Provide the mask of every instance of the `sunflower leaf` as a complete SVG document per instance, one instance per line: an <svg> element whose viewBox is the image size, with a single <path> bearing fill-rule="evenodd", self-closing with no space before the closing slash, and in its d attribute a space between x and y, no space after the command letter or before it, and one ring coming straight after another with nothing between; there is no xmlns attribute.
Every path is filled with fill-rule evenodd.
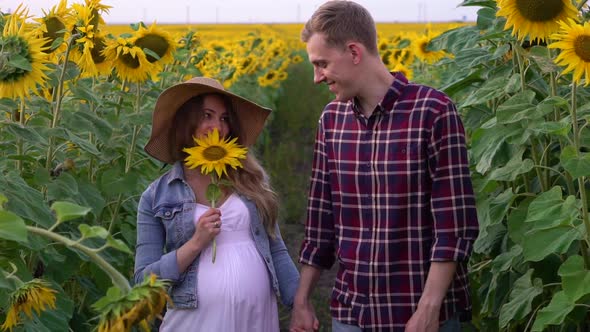
<svg viewBox="0 0 590 332"><path fill-rule="evenodd" d="M29 72L32 71L32 65L27 58L24 57L18 54L13 54L8 62L8 65L24 70Z"/></svg>
<svg viewBox="0 0 590 332"><path fill-rule="evenodd" d="M155 52L148 48L145 48L144 46L143 50L145 54L149 56L154 58L156 61L159 60L160 60L160 56Z"/></svg>

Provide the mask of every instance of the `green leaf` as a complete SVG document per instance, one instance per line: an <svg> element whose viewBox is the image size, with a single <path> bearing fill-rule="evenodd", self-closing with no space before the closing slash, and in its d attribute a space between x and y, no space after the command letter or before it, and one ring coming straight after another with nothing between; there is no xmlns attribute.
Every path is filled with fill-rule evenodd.
<svg viewBox="0 0 590 332"><path fill-rule="evenodd" d="M562 152L560 156L561 164L565 170L569 172L574 179L584 176L590 176L590 153L578 153L574 146L568 146L563 148Z"/></svg>
<svg viewBox="0 0 590 332"><path fill-rule="evenodd" d="M90 226L86 224L80 224L78 227L81 233L83 238L93 238L97 237L102 239L106 239L109 234L109 233L104 227L98 226Z"/></svg>
<svg viewBox="0 0 590 332"><path fill-rule="evenodd" d="M530 159L522 160L522 154L524 153L524 149L522 149L514 155L511 159L504 167L500 167L495 169L490 173L488 177L490 180L503 181L515 181L517 177L521 174L527 173L534 168L534 162Z"/></svg>
<svg viewBox="0 0 590 332"><path fill-rule="evenodd" d="M484 174L492 167L492 163L497 153L500 151L506 140L521 132L522 130L515 127L499 125L497 125L490 128L480 128L476 130L472 136L471 149L474 160L478 160L476 167L477 172Z"/></svg>
<svg viewBox="0 0 590 332"><path fill-rule="evenodd" d="M461 107L466 107L468 106L486 103L488 101L502 96L506 93L504 91L506 84L506 78L500 76L487 81L480 87L472 92L461 105Z"/></svg>
<svg viewBox="0 0 590 332"><path fill-rule="evenodd" d="M51 206L51 210L55 211L58 223L60 223L71 220L75 219L80 218L88 214L92 210L87 207L83 207L73 203L62 201L56 201Z"/></svg>
<svg viewBox="0 0 590 332"><path fill-rule="evenodd" d="M464 7L470 6L487 7L495 9L496 7L496 1L492 0L465 0L458 6L466 6Z"/></svg>
<svg viewBox="0 0 590 332"><path fill-rule="evenodd" d="M133 255L133 253L128 247L122 240L116 239L109 234L107 237L107 244L111 247L120 251Z"/></svg>
<svg viewBox="0 0 590 332"><path fill-rule="evenodd" d="M32 65L30 61L26 58L20 55L15 53L11 54L9 52L8 61L8 65L29 72L33 71L32 70Z"/></svg>
<svg viewBox="0 0 590 332"><path fill-rule="evenodd" d="M532 102L536 94L531 90L526 90L511 97L499 106L498 107L496 113L498 119L498 123L505 124L519 122L525 119L531 119L536 117L533 111L537 108Z"/></svg>
<svg viewBox="0 0 590 332"><path fill-rule="evenodd" d="M524 242L524 234L530 230L535 225L525 222L526 216L528 212L528 208L533 199L534 198L528 197L518 205L515 209L511 210L511 212L507 219L507 225L509 238L514 242L522 246Z"/></svg>
<svg viewBox="0 0 590 332"><path fill-rule="evenodd" d="M138 178L137 174L133 173L127 173L117 168L112 168L105 171L100 177L100 187L103 192L109 195L115 195L128 193L136 187L138 183Z"/></svg>
<svg viewBox="0 0 590 332"><path fill-rule="evenodd" d="M538 332L543 332L548 325L562 325L566 316L574 309L575 303L568 298L564 291L559 291L553 295L550 304L538 311L537 315L531 331Z"/></svg>
<svg viewBox="0 0 590 332"><path fill-rule="evenodd" d="M536 229L541 229L548 228L560 225L572 226L574 221L578 218L580 209L579 204L574 196L568 196L564 202L562 199L562 187L556 186L541 194L530 204L527 216L525 222L530 223L534 223Z"/></svg>
<svg viewBox="0 0 590 332"><path fill-rule="evenodd" d="M480 30L484 30L488 29L492 27L496 19L495 10L491 8L483 8L477 11L477 26Z"/></svg>
<svg viewBox="0 0 590 332"><path fill-rule="evenodd" d="M492 265L492 272L495 274L509 270L514 264L514 263L518 263L522 253L522 247L518 245L513 245L510 250L499 255L493 260Z"/></svg>
<svg viewBox="0 0 590 332"><path fill-rule="evenodd" d="M542 282L539 278L535 278L531 284L531 277L534 269L529 269L526 274L525 274L515 281L514 285L510 294L510 301L504 305L502 307L500 311L499 324L500 329L502 329L508 325L510 321L514 320L518 321L526 317L531 312L533 300L540 294L543 292L543 287Z"/></svg>
<svg viewBox="0 0 590 332"><path fill-rule="evenodd" d="M560 266L558 273L562 279L562 287L565 294L570 300L574 302L586 295L590 293L590 271L585 268L583 257L575 255L570 257Z"/></svg>
<svg viewBox="0 0 590 332"><path fill-rule="evenodd" d="M559 225L557 227L542 229L538 229L534 228L525 234L523 246L523 253L526 261L540 261L549 255L554 254L563 254L568 250L574 241L582 239L585 233L583 224L577 227Z"/></svg>
<svg viewBox="0 0 590 332"><path fill-rule="evenodd" d="M17 215L9 211L0 210L0 238L25 243L27 242L27 232L26 225L23 219Z"/></svg>
<svg viewBox="0 0 590 332"><path fill-rule="evenodd" d="M54 222L54 217L48 207L42 194L37 190L32 188L22 179L18 173L14 172L9 172L0 177L0 187L8 199L5 208L15 213L24 219L44 226L49 228Z"/></svg>

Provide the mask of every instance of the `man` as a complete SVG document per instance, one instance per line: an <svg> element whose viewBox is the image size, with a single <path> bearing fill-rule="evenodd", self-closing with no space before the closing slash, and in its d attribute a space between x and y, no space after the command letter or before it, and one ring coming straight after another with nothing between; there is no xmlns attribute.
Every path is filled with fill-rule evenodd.
<svg viewBox="0 0 590 332"><path fill-rule="evenodd" d="M326 83L336 99L326 106L321 116L316 137L305 236L300 252L301 276L292 314L291 331L311 331L320 328L309 298L322 269L329 269L338 258L339 267L331 297L332 329L338 331L460 331L460 321L469 320L471 307L468 287L467 262L478 233L478 225L468 163L463 126L452 101L441 92L426 86L409 83L401 73L390 73L378 55L374 20L366 9L352 1L329 1L320 7L306 24L301 35L314 68L314 83Z"/></svg>

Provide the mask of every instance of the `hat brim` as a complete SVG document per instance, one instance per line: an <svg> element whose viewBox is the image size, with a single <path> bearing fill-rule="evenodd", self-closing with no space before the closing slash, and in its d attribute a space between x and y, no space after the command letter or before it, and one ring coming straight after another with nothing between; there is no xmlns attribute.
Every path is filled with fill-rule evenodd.
<svg viewBox="0 0 590 332"><path fill-rule="evenodd" d="M152 129L151 136L144 149L151 156L163 162L170 164L175 162L171 149L170 138L170 133L174 117L179 108L191 98L200 95L214 93L221 94L229 97L232 103L241 131L240 139L243 145L248 147L255 144L257 138L263 129L266 119L272 110L264 107L235 94L225 90L221 84L215 80L206 78L195 78L186 82L178 84L167 89L161 93L157 100L153 114L152 121Z"/></svg>

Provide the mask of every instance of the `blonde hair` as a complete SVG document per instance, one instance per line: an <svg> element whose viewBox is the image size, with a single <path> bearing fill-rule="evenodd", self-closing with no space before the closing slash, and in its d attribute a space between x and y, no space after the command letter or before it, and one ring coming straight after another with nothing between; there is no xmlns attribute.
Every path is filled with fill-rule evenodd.
<svg viewBox="0 0 590 332"><path fill-rule="evenodd" d="M270 185L269 178L263 167L259 163L251 152L248 152L245 160L242 161L242 167L236 170L230 169L228 172L228 177L232 183L235 190L253 201L257 207L264 226L269 236L274 239L276 235L275 231L278 215L278 197Z"/></svg>
<svg viewBox="0 0 590 332"><path fill-rule="evenodd" d="M364 45L371 54L378 55L377 42L377 35L375 23L370 13L363 6L351 1L337 0L333 0L325 3L317 9L306 23L301 33L301 41L307 43L312 36L317 33L321 33L325 36L327 44L332 47L345 47L347 42L353 40L359 42Z"/></svg>

